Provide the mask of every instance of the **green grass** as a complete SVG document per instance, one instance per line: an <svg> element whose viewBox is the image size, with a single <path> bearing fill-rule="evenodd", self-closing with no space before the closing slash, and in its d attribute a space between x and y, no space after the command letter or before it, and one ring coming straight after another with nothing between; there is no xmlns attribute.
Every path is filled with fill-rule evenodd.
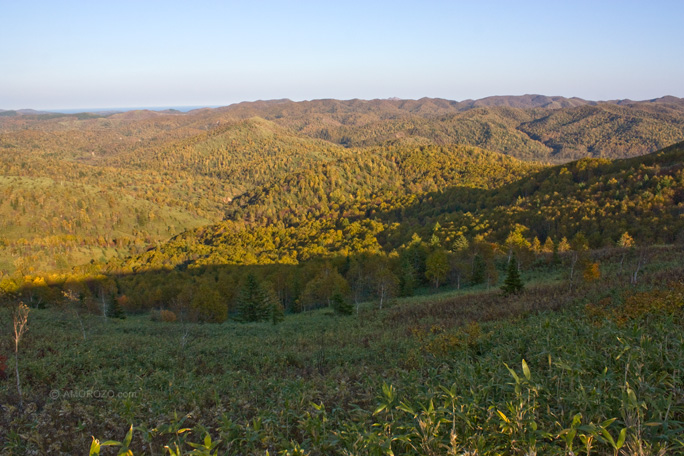
<svg viewBox="0 0 684 456"><path fill-rule="evenodd" d="M359 316L339 317L326 309L288 316L282 324L189 324L152 322L147 314L106 322L93 314L85 318L86 341L74 313L54 310L31 310L28 334L21 343L20 364L26 408L19 411L12 375L0 383L1 420L0 441L6 454L42 453L84 454L92 438L121 440L133 424L131 447L135 454L164 454L163 446L177 444L184 454L189 454L188 442L199 443L209 434L221 454L350 454L425 454L569 454L568 439L575 419L574 452L587 454L580 435L593 440L592 454L614 454L608 435L617 443L622 428L629 448L668 447L673 455L681 451L684 411L679 392L684 388L681 372L684 355L684 320L681 307L632 315L623 325L609 315L621 315L623 287L611 278L600 284L569 287L545 277L521 296L503 298L495 291L473 290L399 300L383 312L364 304ZM663 288L667 280L682 280L681 269L663 272L656 264L644 277L644 290ZM604 318L597 318L584 305L615 297ZM1 353L12 353L8 337L2 339ZM10 324L7 311L2 312L3 332ZM190 428L179 436L173 428ZM523 361L531 373L528 380Z"/></svg>

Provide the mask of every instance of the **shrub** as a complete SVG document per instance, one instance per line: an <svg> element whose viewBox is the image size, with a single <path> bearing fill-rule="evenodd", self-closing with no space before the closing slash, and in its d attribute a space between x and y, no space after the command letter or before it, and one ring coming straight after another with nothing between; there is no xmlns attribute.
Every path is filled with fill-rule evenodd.
<svg viewBox="0 0 684 456"><path fill-rule="evenodd" d="M162 322L174 322L178 319L177 318L175 313L169 310L161 310L160 313L160 317Z"/></svg>
<svg viewBox="0 0 684 456"><path fill-rule="evenodd" d="M208 284L203 284L199 289L199 291L192 301L192 308L197 314L200 321L216 323L222 323L228 318L228 308L227 303L224 302L219 293Z"/></svg>

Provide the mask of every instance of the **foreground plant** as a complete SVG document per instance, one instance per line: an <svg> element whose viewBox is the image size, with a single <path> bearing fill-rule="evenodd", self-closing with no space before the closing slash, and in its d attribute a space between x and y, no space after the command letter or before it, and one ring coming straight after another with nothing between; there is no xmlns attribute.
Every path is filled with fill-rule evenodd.
<svg viewBox="0 0 684 456"><path fill-rule="evenodd" d="M133 456L133 452L129 448L132 439L133 433L133 428L132 424L123 441L122 442L116 441L111 440L100 443L101 442L93 437L93 438L89 453L89 456L95 456L100 454L101 447L108 446L120 447L119 451L116 456Z"/></svg>
<svg viewBox="0 0 684 456"><path fill-rule="evenodd" d="M29 309L24 303L20 303L13 315L14 340L15 346L15 369L17 392L19 399L19 405L20 409L23 409L23 401L20 378L19 371L19 359L18 361L19 344L23 336L28 329L27 325L28 321Z"/></svg>

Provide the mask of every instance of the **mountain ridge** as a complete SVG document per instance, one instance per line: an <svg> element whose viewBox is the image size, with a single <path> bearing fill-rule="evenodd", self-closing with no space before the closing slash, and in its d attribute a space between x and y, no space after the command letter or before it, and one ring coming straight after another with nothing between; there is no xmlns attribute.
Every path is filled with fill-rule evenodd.
<svg viewBox="0 0 684 456"><path fill-rule="evenodd" d="M218 107L205 107L193 109L184 112L169 108L160 109L146 108L136 108L130 109L124 108L103 110L99 108L81 111L77 113L93 113L108 115L114 115L129 112L145 111L169 114L191 114L207 110L220 110L242 106L264 106L281 105L291 103L315 103L331 101L354 103L373 103L384 102L395 103L401 106L407 105L416 105L429 102L456 107L463 110L487 106L505 106L525 109L538 108L556 109L586 105L613 104L619 105L632 104L644 104L651 103L684 105L684 98L669 95L643 100L633 100L628 98L603 100L589 100L578 97L552 96L540 94L525 94L521 95L496 95L475 99L454 100L438 97L423 97L416 99L392 97L386 98L360 99L361 98L343 99L325 98L294 101L288 98L272 99L237 102ZM43 115L62 114L67 115L76 113L63 113L56 110L39 110L28 108L21 109L0 109L0 113L14 113L10 115Z"/></svg>

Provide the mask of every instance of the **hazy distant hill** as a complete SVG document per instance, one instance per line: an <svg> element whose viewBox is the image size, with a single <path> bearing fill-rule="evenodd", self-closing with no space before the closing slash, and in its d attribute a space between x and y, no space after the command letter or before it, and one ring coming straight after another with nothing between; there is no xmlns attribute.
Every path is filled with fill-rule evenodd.
<svg viewBox="0 0 684 456"><path fill-rule="evenodd" d="M30 115L36 115L53 114L46 111L41 111L30 109L7 110L0 109L0 116L7 116Z"/></svg>
<svg viewBox="0 0 684 456"><path fill-rule="evenodd" d="M568 108L590 104L597 104L596 102L584 100L576 97L568 98L557 96L552 97L541 95L525 95L521 96L494 96L476 100L467 100L460 103L461 107L473 108L478 107L483 107L504 106L523 109L536 108L558 109L563 108Z"/></svg>

